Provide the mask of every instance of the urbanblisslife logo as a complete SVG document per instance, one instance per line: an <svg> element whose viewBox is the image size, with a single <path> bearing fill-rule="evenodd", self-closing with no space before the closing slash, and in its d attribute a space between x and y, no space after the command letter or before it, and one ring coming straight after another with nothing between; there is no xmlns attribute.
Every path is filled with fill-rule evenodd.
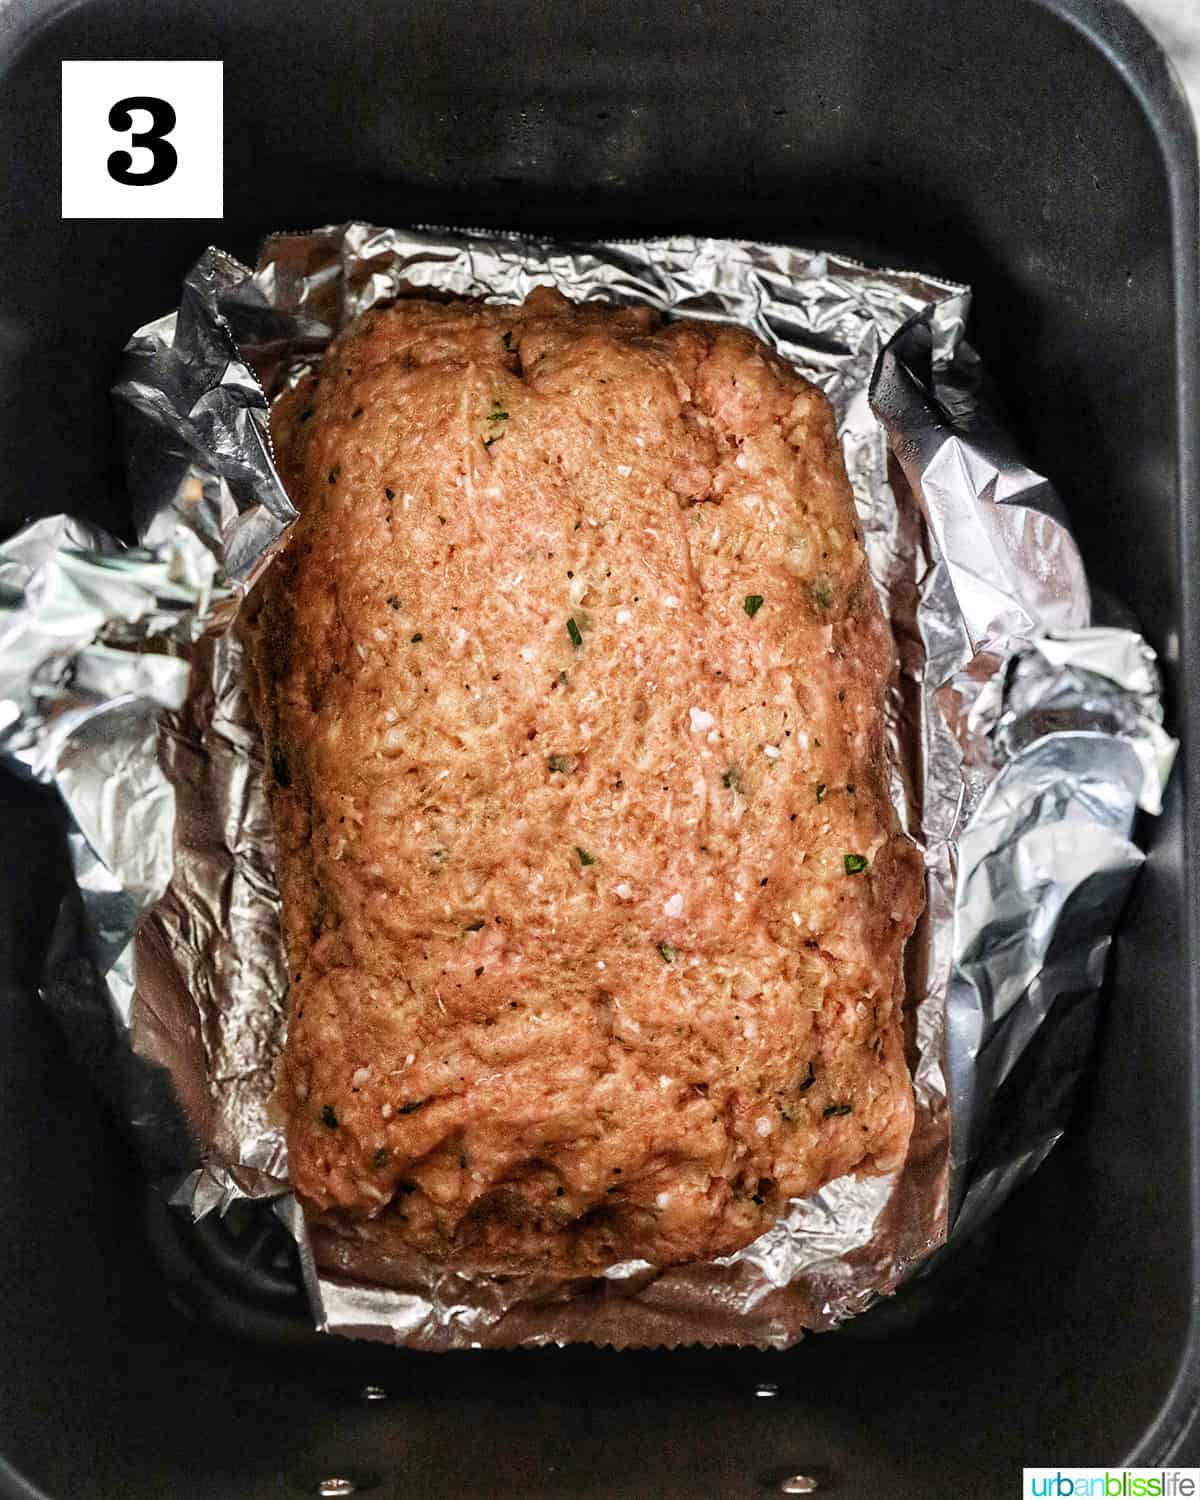
<svg viewBox="0 0 1200 1500"><path fill-rule="evenodd" d="M1110 1500L1143 1500L1146 1496L1156 1500L1168 1500L1172 1497L1194 1497L1200 1500L1200 1468L1153 1469L1143 1468L1027 1468L1023 1470L1024 1482L1021 1496L1044 1500L1079 1500L1083 1497Z"/></svg>

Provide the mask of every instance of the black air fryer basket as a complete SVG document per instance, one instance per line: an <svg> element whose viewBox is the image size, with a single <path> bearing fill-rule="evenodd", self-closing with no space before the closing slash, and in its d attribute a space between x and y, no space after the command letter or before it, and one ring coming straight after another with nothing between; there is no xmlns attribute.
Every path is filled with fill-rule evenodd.
<svg viewBox="0 0 1200 1500"><path fill-rule="evenodd" d="M337 7L306 0L11 0L0 12L0 182L0 524L7 535L28 516L68 509L129 535L107 391L127 332L176 303L181 275L210 240L250 260L267 231L344 220L478 225L603 237L687 231L827 247L972 283L972 337L1008 395L1019 436L1065 497L1093 582L1132 607L1167 671L1169 723L1185 749L1116 947L1096 1064L1070 1134L989 1231L942 1271L848 1326L784 1354L729 1350L627 1353L581 1348L434 1357L323 1338L311 1330L287 1240L258 1208L194 1228L145 1195L142 1175L36 999L36 977L66 873L61 829L51 795L0 779L0 1494L224 1500L325 1493L436 1497L737 1497L784 1491L917 1500L950 1486L979 1499L1017 1494L1022 1464L1155 1464L1200 1451L1188 1431L1200 1394L1197 1346L1196 796L1188 665L1197 661L1197 162L1190 114L1161 52L1116 0L769 0L756 4L662 0L363 0ZM58 194L61 60L222 58L225 67L225 218L218 222L61 221Z"/></svg>

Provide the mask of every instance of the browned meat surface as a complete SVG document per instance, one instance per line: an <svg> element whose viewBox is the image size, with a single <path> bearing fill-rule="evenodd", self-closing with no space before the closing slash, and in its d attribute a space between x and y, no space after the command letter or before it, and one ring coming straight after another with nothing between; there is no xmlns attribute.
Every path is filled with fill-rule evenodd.
<svg viewBox="0 0 1200 1500"><path fill-rule="evenodd" d="M521 308L411 301L362 317L329 349L318 375L278 402L273 428L283 474L303 516L257 596L249 633L268 753L291 979L290 1024L283 1074L292 1181L319 1221L388 1249L484 1268L579 1272L634 1255L666 1265L734 1250L768 1227L784 1202L847 1172L887 1172L904 1159L913 1105L901 1040L902 950L920 905L920 859L898 832L886 792L881 703L894 651L871 585L827 400L745 333L568 301L539 290Z"/></svg>

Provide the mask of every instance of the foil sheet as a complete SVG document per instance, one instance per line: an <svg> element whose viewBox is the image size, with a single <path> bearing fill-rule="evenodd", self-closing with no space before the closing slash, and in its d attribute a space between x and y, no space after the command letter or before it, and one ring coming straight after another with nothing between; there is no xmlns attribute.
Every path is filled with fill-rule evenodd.
<svg viewBox="0 0 1200 1500"><path fill-rule="evenodd" d="M687 238L590 245L353 224L270 238L254 270L213 249L189 273L180 309L134 334L116 394L140 547L132 550L63 517L37 523L0 549L0 752L24 773L56 785L69 814L75 880L48 963L42 991L75 1038L85 1038L166 1192L197 1217L240 1198L269 1198L296 1239L318 1327L430 1349L584 1340L621 1346L705 1341L782 1347L858 1312L974 1228L1040 1163L1062 1132L1087 1054L1109 944L1141 855L1132 838L1138 811L1157 813L1176 747L1164 729L1153 652L1135 632L1091 626L1087 582L1058 497L1013 449L979 360L963 337L971 295L953 283L791 247ZM295 516L273 466L267 418L271 399L310 367L340 327L373 304L430 290L511 302L548 283L574 298L649 303L667 315L737 323L754 331L830 395L865 535L870 567L897 641L900 671L887 708L893 802L927 864L928 908L908 950L908 1015L917 1122L906 1167L889 1177L833 1181L734 1256L664 1271L633 1261L581 1282L471 1276L420 1263L379 1267L387 1288L318 1266L302 1212L288 1189L285 1134L269 1103L286 1024L286 986L262 759L231 621Z"/></svg>

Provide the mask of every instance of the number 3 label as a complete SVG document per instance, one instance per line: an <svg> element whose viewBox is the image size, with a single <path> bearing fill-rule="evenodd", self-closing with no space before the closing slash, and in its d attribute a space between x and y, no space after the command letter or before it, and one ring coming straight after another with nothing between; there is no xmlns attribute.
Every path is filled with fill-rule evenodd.
<svg viewBox="0 0 1200 1500"><path fill-rule="evenodd" d="M133 145L146 148L151 152L152 163L145 171L132 171L133 159L128 151L115 151L108 158L108 174L121 184L153 186L166 181L175 173L179 155L165 138L177 125L176 111L168 101L150 96L134 96L115 103L108 115L109 125L118 132L133 129L132 110L146 111L150 117L150 127L133 133L131 139Z"/></svg>
<svg viewBox="0 0 1200 1500"><path fill-rule="evenodd" d="M64 219L149 219L182 218L219 219L222 214L222 66L221 62L64 61L62 65L62 214Z"/></svg>

